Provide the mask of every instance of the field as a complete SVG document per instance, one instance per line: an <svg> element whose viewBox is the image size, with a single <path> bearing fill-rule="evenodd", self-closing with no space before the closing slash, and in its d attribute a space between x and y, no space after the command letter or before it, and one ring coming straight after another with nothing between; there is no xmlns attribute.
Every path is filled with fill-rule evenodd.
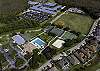
<svg viewBox="0 0 100 71"><path fill-rule="evenodd" d="M96 64L92 65L88 67L85 71L96 71L96 70L100 71L100 62L99 62Z"/></svg>
<svg viewBox="0 0 100 71"><path fill-rule="evenodd" d="M56 2L53 0L48 0L48 2Z"/></svg>
<svg viewBox="0 0 100 71"><path fill-rule="evenodd" d="M0 17L1 15L6 16L11 15L9 16L17 14L25 9L26 9L27 5L27 0L0 0Z"/></svg>
<svg viewBox="0 0 100 71"><path fill-rule="evenodd" d="M75 30L77 32L81 32L83 34L87 34L87 32L88 32L90 28L93 23L93 21L89 16L85 16L77 14L71 13L67 13L62 16L60 17L62 18L60 18L53 23L56 24L56 25L60 23L61 24L65 27L69 27L71 30Z"/></svg>
<svg viewBox="0 0 100 71"><path fill-rule="evenodd" d="M61 37L65 40L68 39L72 39L70 40L75 39L78 37L76 35L69 32L65 32L63 36Z"/></svg>

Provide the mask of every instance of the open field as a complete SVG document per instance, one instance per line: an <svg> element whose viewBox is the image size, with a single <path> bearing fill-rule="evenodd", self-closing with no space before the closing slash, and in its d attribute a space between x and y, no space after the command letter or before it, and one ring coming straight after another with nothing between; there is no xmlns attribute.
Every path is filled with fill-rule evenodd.
<svg viewBox="0 0 100 71"><path fill-rule="evenodd" d="M26 9L27 5L27 0L0 0L0 17L1 15L6 16L11 15L9 16L17 14L25 9Z"/></svg>
<svg viewBox="0 0 100 71"><path fill-rule="evenodd" d="M96 70L100 71L100 62L97 63L88 67L85 71L96 71Z"/></svg>
<svg viewBox="0 0 100 71"><path fill-rule="evenodd" d="M29 30L23 34L27 37L27 39L31 40L30 39L34 38L38 35L42 33L41 29L40 31L36 31Z"/></svg>
<svg viewBox="0 0 100 71"><path fill-rule="evenodd" d="M56 2L53 0L47 0L50 2Z"/></svg>
<svg viewBox="0 0 100 71"><path fill-rule="evenodd" d="M60 23L65 27L69 27L71 30L75 30L76 32L80 32L84 34L88 34L86 33L88 32L90 28L93 23L93 21L89 16L85 16L77 14L71 13L67 13L65 14L60 18L56 21L53 23L56 24L56 25Z"/></svg>

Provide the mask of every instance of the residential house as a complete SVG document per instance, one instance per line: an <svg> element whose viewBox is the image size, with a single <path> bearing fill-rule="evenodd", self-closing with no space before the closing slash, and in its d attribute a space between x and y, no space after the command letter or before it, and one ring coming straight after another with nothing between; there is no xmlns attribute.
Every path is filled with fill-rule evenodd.
<svg viewBox="0 0 100 71"><path fill-rule="evenodd" d="M63 56L59 59L54 61L54 64L61 70L68 71L71 64L68 60L66 56Z"/></svg>

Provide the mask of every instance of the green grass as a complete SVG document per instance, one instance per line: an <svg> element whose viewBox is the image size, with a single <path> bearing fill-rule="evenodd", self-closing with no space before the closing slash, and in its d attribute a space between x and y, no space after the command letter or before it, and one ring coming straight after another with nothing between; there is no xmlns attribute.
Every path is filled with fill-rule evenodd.
<svg viewBox="0 0 100 71"><path fill-rule="evenodd" d="M98 62L98 63L90 65L91 66L85 67L85 70L80 69L80 67L83 67L81 65L77 65L71 66L73 67L69 70L72 71L95 71L99 69L100 69L100 62Z"/></svg>
<svg viewBox="0 0 100 71"><path fill-rule="evenodd" d="M48 2L56 2L53 0L48 0Z"/></svg>
<svg viewBox="0 0 100 71"><path fill-rule="evenodd" d="M30 38L28 39L31 39L35 37L41 33L43 32L41 31L35 31L29 30L23 34L28 37ZM32 32L29 32L30 31Z"/></svg>
<svg viewBox="0 0 100 71"><path fill-rule="evenodd" d="M6 16L11 15L15 15L22 11L22 10L26 9L27 5L27 0L0 0L0 17L1 15Z"/></svg>
<svg viewBox="0 0 100 71"><path fill-rule="evenodd" d="M62 22L64 24L64 28L65 26L70 28L71 30L75 30L76 32L80 32L84 34L88 34L86 33L88 32L90 28L93 23L93 20L88 16L79 15L79 14L70 13L66 14L68 13L65 14L60 18L56 21L54 23L56 24L60 22Z"/></svg>
<svg viewBox="0 0 100 71"><path fill-rule="evenodd" d="M39 36L39 37L47 43L50 42L53 37L54 36L49 36L49 35L45 33Z"/></svg>
<svg viewBox="0 0 100 71"><path fill-rule="evenodd" d="M88 68L87 67L85 71L95 71L99 69L100 69L100 62L99 62L95 64L90 66Z"/></svg>
<svg viewBox="0 0 100 71"><path fill-rule="evenodd" d="M0 44L3 44L4 45L8 43L9 41L9 35L5 34L7 35L4 35L0 36Z"/></svg>

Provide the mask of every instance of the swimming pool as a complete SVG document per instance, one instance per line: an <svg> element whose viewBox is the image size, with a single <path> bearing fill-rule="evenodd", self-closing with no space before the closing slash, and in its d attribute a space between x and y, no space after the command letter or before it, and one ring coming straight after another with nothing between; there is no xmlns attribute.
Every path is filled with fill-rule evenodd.
<svg viewBox="0 0 100 71"><path fill-rule="evenodd" d="M37 47L42 48L47 44L42 40L39 38L37 38L31 41L31 43Z"/></svg>

